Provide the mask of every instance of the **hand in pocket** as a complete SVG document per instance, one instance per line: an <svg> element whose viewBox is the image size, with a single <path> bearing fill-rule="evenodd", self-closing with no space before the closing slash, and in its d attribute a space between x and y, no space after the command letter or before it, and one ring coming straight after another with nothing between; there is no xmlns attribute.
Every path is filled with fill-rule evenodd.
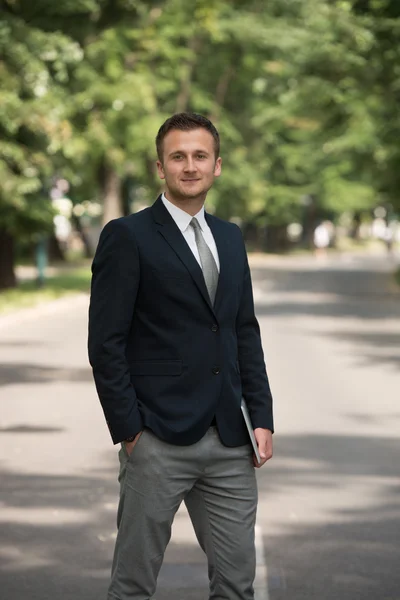
<svg viewBox="0 0 400 600"><path fill-rule="evenodd" d="M128 455L129 456L130 456L134 448L143 432L144 431L142 431L137 434L132 442L124 442L125 449Z"/></svg>

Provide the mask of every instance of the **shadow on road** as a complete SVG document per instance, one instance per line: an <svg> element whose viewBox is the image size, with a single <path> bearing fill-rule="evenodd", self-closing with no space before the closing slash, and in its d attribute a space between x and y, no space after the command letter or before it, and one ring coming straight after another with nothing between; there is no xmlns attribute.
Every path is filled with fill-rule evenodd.
<svg viewBox="0 0 400 600"><path fill-rule="evenodd" d="M0 434L7 434L22 433L26 434L49 433L57 433L67 430L64 428L47 426L43 426L25 425L21 424L7 427L0 427Z"/></svg>
<svg viewBox="0 0 400 600"><path fill-rule="evenodd" d="M330 331L325 334L340 343L351 342L356 349L354 356L358 366L365 367L374 365L383 367L388 366L394 370L400 370L400 334L387 332L371 333L360 333L359 331L347 330L342 332Z"/></svg>
<svg viewBox="0 0 400 600"><path fill-rule="evenodd" d="M285 435L280 434L276 438L274 444L274 458L268 466L268 479L262 479L259 483L260 489L268 490L270 483L269 478L273 478L274 483L273 491L286 486L300 485L306 487L323 485L330 487L334 490L340 487L346 477L350 478L364 476L381 479L398 477L400 487L400 470L399 466L400 448L400 439L366 436L326 435L321 434ZM388 415L388 419L395 417L400 420L400 414Z"/></svg>
<svg viewBox="0 0 400 600"><path fill-rule="evenodd" d="M116 513L118 497L117 469L115 452L111 451L99 457L99 464L103 464L91 473L73 476L64 476L18 473L0 468L0 526L1 530L0 549L0 597L9 600L25 599L34 600L105 600L109 579L116 532ZM169 549L169 556L178 555L178 559L165 565L157 599L200 600L206 597L206 567L191 559L195 546L172 540Z"/></svg>
<svg viewBox="0 0 400 600"><path fill-rule="evenodd" d="M395 331L390 331L389 320L394 320L400 324L400 289L392 287L392 274L378 271L335 269L299 269L295 268L275 269L267 266L252 269L253 279L258 289L264 292L262 301L257 301L257 316L262 317L287 317L297 318L306 317L315 318L319 329L313 332L311 324L308 331L317 335L329 336L339 343L351 343L354 349L353 354L358 364L362 366L377 365L387 366L392 369L400 369L400 325L397 326ZM353 325L355 320L366 328L377 327L378 331L363 331ZM332 319L340 324L340 330L332 329ZM352 320L352 325L347 326L346 322Z"/></svg>
<svg viewBox="0 0 400 600"><path fill-rule="evenodd" d="M400 440L364 437L311 435L278 436L275 444L277 460L268 466L268 477L259 477L260 492L273 496L283 492L294 496L305 489L312 494L327 491L333 495L340 494L347 484L359 480L379 483L380 494L367 498L363 507L347 505L333 511L323 524L302 522L300 504L297 509L300 522L289 523L282 534L268 537L265 541L271 600L376 600L397 600L395 592L400 589L400 551L398 541L400 537L400 487L398 461L400 454ZM108 452L99 458L100 467L94 472L77 476L34 475L0 470L1 492L0 585L4 599L52 600L56 598L95 600L105 597L114 542L117 494L115 453ZM163 587L157 595L159 600L184 600L206 598L205 587L192 581L194 590L174 588L181 572L190 572L190 559L170 566L166 581L171 587ZM188 558L194 547L172 541L171 549ZM193 568L194 576L200 572Z"/></svg>
<svg viewBox="0 0 400 600"><path fill-rule="evenodd" d="M9 348L36 348L50 345L45 343L41 340L18 341L12 340L4 340L0 342L0 347Z"/></svg>
<svg viewBox="0 0 400 600"><path fill-rule="evenodd" d="M316 435L278 435L275 439L275 458L259 478L260 494L274 502L274 497L292 498L298 519L287 522L279 534L270 535L265 541L271 600L400 600L400 470L399 466L400 440L376 436ZM0 463L0 597L10 600L24 599L35 600L99 600L105 597L113 551L118 490L115 451L99 454L97 468L71 476L32 474L7 470ZM389 274L366 270L286 268L252 268L253 280L265 293L265 302L258 305L258 316L294 317L309 316L321 321L325 317L341 319L342 328L337 331L331 323L313 330L311 334L329 336L339 344L350 343L358 349L357 360L400 367L400 357L396 354L400 337L397 331L360 331L353 325L343 326L343 319L362 319L368 324L384 325L386 320L400 318L400 294L387 291ZM62 368L25 362L0 364L0 386L54 382L93 382L90 368ZM317 499L313 505L314 496L332 496L332 509L319 520L308 521L302 518L302 506L321 508ZM386 419L400 423L400 408L383 415L353 414L349 404L348 420L383 425ZM0 430L0 434L21 433L57 433L63 428L15 424ZM207 596L206 591L193 597L191 591L170 588L157 593L157 600L188 600ZM363 505L355 505L345 494L357 484L365 491ZM192 546L171 541L172 551L190 557Z"/></svg>
<svg viewBox="0 0 400 600"><path fill-rule="evenodd" d="M275 269L267 267L252 269L253 282L266 293L266 302L260 305L258 313L264 315L294 315L356 317L368 319L384 319L392 317L400 317L400 287L397 291L391 284L392 274L378 271L327 269L322 270L308 269ZM287 300L275 304L268 302L268 294L279 294L284 296L287 292ZM330 296L320 302L316 301L318 294L324 294ZM304 301L302 294L310 294L309 301Z"/></svg>
<svg viewBox="0 0 400 600"><path fill-rule="evenodd" d="M48 600L56 598L67 600L104 598L110 565L113 541L109 538L115 527L115 517L113 511L107 509L109 503L114 505L118 492L115 475L106 476L107 468L101 478L93 476L59 476L16 473L0 470L1 490L0 494L1 502L0 581L1 595L9 600L20 598L32 600Z"/></svg>
<svg viewBox="0 0 400 600"><path fill-rule="evenodd" d="M275 443L276 463L268 466L268 477L259 478L260 491L270 495L278 492L290 495L297 516L283 527L284 534L269 536L265 541L271 600L373 600L398 600L400 587L400 485L399 472L400 440L382 438L314 435L278 436ZM318 522L307 523L302 517L302 506L316 503L314 496L323 492L330 494L333 500L357 482L376 492L365 495L363 506L359 507L350 501L344 502Z"/></svg>
<svg viewBox="0 0 400 600"><path fill-rule="evenodd" d="M394 277L392 273L383 270L372 265L360 267L354 266L333 267L328 263L321 264L310 262L305 268L301 268L300 264L291 265L281 261L278 265L274 266L269 265L252 267L251 271L253 280L259 284L266 280L267 289L276 292L304 292L334 294L349 298L354 297L368 297L372 299L381 298L400 298L400 290L394 284Z"/></svg>
<svg viewBox="0 0 400 600"><path fill-rule="evenodd" d="M0 364L0 386L4 386L16 384L25 384L55 382L92 382L93 378L91 371L88 367L78 368L64 368L47 366L31 363L18 362L14 363L6 363Z"/></svg>

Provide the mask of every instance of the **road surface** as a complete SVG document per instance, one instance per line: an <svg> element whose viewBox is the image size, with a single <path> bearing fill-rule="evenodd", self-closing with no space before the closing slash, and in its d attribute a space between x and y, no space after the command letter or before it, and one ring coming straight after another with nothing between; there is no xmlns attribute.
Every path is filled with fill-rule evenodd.
<svg viewBox="0 0 400 600"><path fill-rule="evenodd" d="M258 554L257 600L400 600L400 296L389 275L395 264L383 256L343 256L318 258L308 256L287 258L253 257L252 266L256 303L276 409L275 456L258 474L260 496L257 534ZM0 597L6 600L98 600L105 598L115 535L115 517L118 495L116 449L112 446L94 389L86 354L87 297L81 296L0 320ZM206 566L183 508L178 514L160 578L156 600L199 600L207 598Z"/></svg>

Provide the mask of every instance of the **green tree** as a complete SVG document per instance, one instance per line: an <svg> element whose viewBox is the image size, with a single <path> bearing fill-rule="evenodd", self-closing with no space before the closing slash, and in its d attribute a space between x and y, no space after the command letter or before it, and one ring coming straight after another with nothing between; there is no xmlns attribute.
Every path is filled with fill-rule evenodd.
<svg viewBox="0 0 400 600"><path fill-rule="evenodd" d="M395 211L400 211L400 174L398 166L400 161L400 5L396 0L353 0L353 11L369 30L373 36L374 43L370 46L367 58L370 85L363 90L369 95L375 130L376 141L371 158L370 168L373 173L373 186L382 204L391 205Z"/></svg>
<svg viewBox="0 0 400 600"><path fill-rule="evenodd" d="M14 237L31 236L37 233L51 230L53 212L49 200L48 189L54 168L54 156L52 143L62 143L70 134L70 127L65 118L60 86L67 76L68 68L81 59L81 52L78 45L60 32L46 32L31 25L18 15L7 11L0 23L0 76L2 83L0 94L0 177L2 183L0 191L0 289L15 285L13 266Z"/></svg>
<svg viewBox="0 0 400 600"><path fill-rule="evenodd" d="M2 89L0 93L0 175L3 182L0 198L0 245L3 269L0 275L0 288L13 285L12 239L51 229L52 211L47 192L55 173L69 179L75 200L98 199L103 205L103 222L130 210L125 197L150 203L161 187L154 170L155 155L154 138L161 122L175 111L192 110L207 115L217 124L222 136L223 175L209 195L208 206L223 218L236 217L280 235L291 221L308 217L310 233L318 216L368 211L379 201L398 208L399 169L399 8L395 0L216 0L163 0L69 0L56 4L45 1L5 0L0 32Z"/></svg>
<svg viewBox="0 0 400 600"><path fill-rule="evenodd" d="M53 212L49 197L49 189L54 175L66 173L73 179L74 168L83 157L90 137L81 140L76 134L72 120L76 115L76 109L73 85L76 80L75 70L87 62L84 50L102 36L106 36L108 30L129 16L137 15L139 3L129 0L121 0L115 3L102 0L70 0L56 4L43 0L36 2L6 0L3 4L0 25L0 73L2 84L0 95L0 175L2 183L0 194L0 289L15 286L14 261L14 240L38 235L52 230ZM92 152L97 152L96 136L93 136ZM96 124L96 112L93 110L92 121ZM88 65L88 78L94 74Z"/></svg>

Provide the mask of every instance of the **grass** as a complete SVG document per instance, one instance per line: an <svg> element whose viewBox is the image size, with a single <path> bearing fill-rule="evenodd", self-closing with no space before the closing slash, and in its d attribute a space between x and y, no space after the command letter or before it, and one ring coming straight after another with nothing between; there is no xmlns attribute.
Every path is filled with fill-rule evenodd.
<svg viewBox="0 0 400 600"><path fill-rule="evenodd" d="M20 282L17 288L5 290L0 293L0 314L8 313L20 309L34 306L68 295L75 294L81 292L88 292L90 288L90 283L91 273L89 267L80 267L47 278L44 287L38 289L36 281L32 280L28 280Z"/></svg>

